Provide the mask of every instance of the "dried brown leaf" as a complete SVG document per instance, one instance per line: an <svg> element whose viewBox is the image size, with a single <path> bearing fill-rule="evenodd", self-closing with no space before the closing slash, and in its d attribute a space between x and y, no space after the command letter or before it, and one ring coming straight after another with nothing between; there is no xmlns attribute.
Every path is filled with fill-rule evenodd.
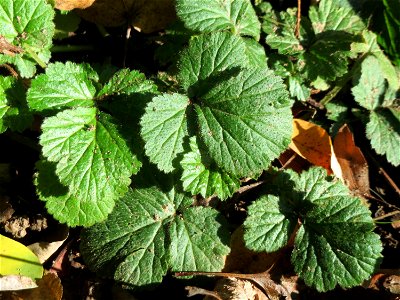
<svg viewBox="0 0 400 300"><path fill-rule="evenodd" d="M345 124L340 129L334 140L333 147L338 164L338 166L332 165L332 168L336 176L344 182L355 195L360 196L368 195L370 187L369 180L369 171L367 162L360 148L356 146L353 135L348 126Z"/></svg>

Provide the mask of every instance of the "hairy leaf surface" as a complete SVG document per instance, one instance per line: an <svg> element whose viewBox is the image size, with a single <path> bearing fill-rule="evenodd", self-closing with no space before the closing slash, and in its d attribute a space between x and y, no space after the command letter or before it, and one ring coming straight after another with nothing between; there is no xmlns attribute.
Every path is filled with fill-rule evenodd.
<svg viewBox="0 0 400 300"><path fill-rule="evenodd" d="M177 13L179 17L185 24L188 29L201 32L208 32L224 30L228 30L235 34L245 36L252 36L258 40L260 33L260 24L253 8L249 0L203 0L199 1L183 0L177 0L176 5Z"/></svg>
<svg viewBox="0 0 400 300"><path fill-rule="evenodd" d="M11 52L14 54L4 54L0 51L0 63L8 63L15 64L20 72L22 77L32 77L36 71L35 67L36 63L31 54L36 55L46 64L50 58L50 48L52 44L52 37L54 33L54 25L52 21L54 15L54 11L50 4L42 0L33 0L29 1L19 0L0 0L0 36L2 36L13 46L18 47Z"/></svg>
<svg viewBox="0 0 400 300"><path fill-rule="evenodd" d="M314 287L321 292L333 289L337 284L343 287L350 287L360 284L372 274L379 263L382 247L378 235L372 232L374 225L368 208L363 205L360 199L350 196L348 190L342 183L329 181L323 168L313 168L299 175L291 170L277 176L274 183L276 196L263 196L249 207L249 216L245 223L245 232L244 239L247 246L251 249L259 251L273 251L285 245L299 219L301 225L294 242L294 248L291 259L296 271L306 284Z"/></svg>
<svg viewBox="0 0 400 300"><path fill-rule="evenodd" d="M211 75L217 75L234 67L246 66L248 63L248 58L246 54L246 49L244 41L239 37L230 34L225 32L216 32L218 33L204 34L199 36L193 37L188 46L182 53L178 64L180 70L178 76L181 86L187 91L190 87L194 92L189 91L189 95L200 89L199 85Z"/></svg>
<svg viewBox="0 0 400 300"><path fill-rule="evenodd" d="M180 163L183 170L181 178L184 190L186 191L190 191L193 195L200 194L204 197L208 197L215 195L223 200L229 197L240 187L240 183L239 179L226 173L205 165L203 161L197 145L196 138L192 137L190 140L190 144L191 152L186 153Z"/></svg>
<svg viewBox="0 0 400 300"><path fill-rule="evenodd" d="M114 201L126 192L130 183L130 176L138 171L140 164L118 131L119 127L114 122L113 118L95 108L81 108L62 111L55 116L46 119L43 123L42 128L43 132L40 138L40 143L43 147L43 155L50 161L57 163L56 172L61 182L69 188L69 192L84 202L110 201Z"/></svg>
<svg viewBox="0 0 400 300"><path fill-rule="evenodd" d="M85 230L82 235L81 249L85 260L92 269L105 275L111 276L116 280L132 285L142 285L160 282L168 269L179 270L218 271L223 267L224 257L229 251L227 233L218 221L220 217L217 212L210 208L179 208L183 202L187 202L191 199L173 190L163 191L157 186L146 188L138 188L130 191L118 201L114 210L106 221L95 225Z"/></svg>
<svg viewBox="0 0 400 300"><path fill-rule="evenodd" d="M94 81L98 81L98 75L88 64L77 64L70 62L62 63L58 62L47 66L46 73L38 76L33 80L27 96L30 108L35 111L43 112L50 111L58 111L62 109L76 107L89 107L94 105L93 98L96 92Z"/></svg>
<svg viewBox="0 0 400 300"><path fill-rule="evenodd" d="M186 109L189 104L189 100L186 96L178 94L164 94L153 98L154 99L146 106L146 111L141 120L142 131L141 132L143 138L146 143L145 148L146 155L149 156L151 162L156 163L159 168L166 172L170 172L174 170L173 161L179 153L183 152L183 140L187 133Z"/></svg>
<svg viewBox="0 0 400 300"><path fill-rule="evenodd" d="M152 81L146 79L145 75L135 70L122 69L115 73L99 92L97 93L96 97L106 96L114 94L116 95L123 94L128 94L146 92L156 92L157 88Z"/></svg>
<svg viewBox="0 0 400 300"><path fill-rule="evenodd" d="M290 108L292 103L289 99L287 92L280 78L274 75L271 71L256 68L243 70L240 74L226 81L222 84L211 88L202 95L194 104L198 120L198 139L207 146L207 152L224 171L236 176L252 176L267 168L274 159L288 146L292 129Z"/></svg>

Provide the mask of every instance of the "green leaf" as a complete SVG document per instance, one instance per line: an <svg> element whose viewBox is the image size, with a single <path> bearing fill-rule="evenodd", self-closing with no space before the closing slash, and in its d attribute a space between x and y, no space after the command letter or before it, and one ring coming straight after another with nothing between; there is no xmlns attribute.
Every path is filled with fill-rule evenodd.
<svg viewBox="0 0 400 300"><path fill-rule="evenodd" d="M309 80L316 80L318 77L326 81L332 81L341 76L347 73L348 69L349 58L352 56L351 49L351 44L355 39L353 35L342 31L330 31L321 33L316 36L316 40L304 54L303 57L304 61L303 63L304 67L303 71Z"/></svg>
<svg viewBox="0 0 400 300"><path fill-rule="evenodd" d="M388 81L390 87L394 90L400 90L400 81L397 74L395 67L393 66L391 62L386 56L379 46L377 42L377 36L372 32L365 29L362 33L363 42L356 42L352 43L351 48L353 52L360 53L370 53L378 60L379 64L379 68L382 72L382 74Z"/></svg>
<svg viewBox="0 0 400 300"><path fill-rule="evenodd" d="M32 77L35 72L35 61L32 57L32 53L45 63L50 59L50 49L52 42L52 37L54 33L54 25L52 21L54 14L52 6L45 1L41 0L34 0L30 1L18 0L11 1L7 0L0 0L0 36L3 36L8 42L14 46L19 47L20 51L13 56L0 53L0 63L10 63L15 64L23 77Z"/></svg>
<svg viewBox="0 0 400 300"><path fill-rule="evenodd" d="M131 190L122 198L118 201L114 210L106 221L95 225L83 231L82 235L81 250L85 261L91 269L126 284L139 286L160 282L169 269L177 270L206 271L219 271L223 266L224 256L228 254L229 248L225 245L229 242L227 230L222 227L219 220L221 216L211 208L188 208L182 212L176 210L184 202L193 201L189 198L173 190L163 191L155 186L147 188L138 188Z"/></svg>
<svg viewBox="0 0 400 300"><path fill-rule="evenodd" d="M243 70L239 75L226 81L222 84L211 87L196 101L194 105L197 116L198 131L197 136L200 142L206 146L207 152L217 165L227 172L235 176L252 176L267 168L273 160L279 156L289 145L292 130L291 103L281 79L268 70L255 68Z"/></svg>
<svg viewBox="0 0 400 300"><path fill-rule="evenodd" d="M312 23L312 25L316 34L325 31L344 31L350 33L357 33L361 31L366 27L359 16L350 8L341 6L336 1L332 0L321 0L319 4L318 8L315 6L311 6L309 12L309 17Z"/></svg>
<svg viewBox="0 0 400 300"><path fill-rule="evenodd" d="M193 195L200 194L204 197L208 197L215 195L224 200L232 195L236 191L240 188L240 180L226 173L210 167L204 164L199 150L197 145L196 138L192 137L190 140L190 145L191 151L185 154L184 155L180 163L183 170L181 178L184 190L192 193Z"/></svg>
<svg viewBox="0 0 400 300"><path fill-rule="evenodd" d="M29 105L32 110L40 112L57 111L67 108L78 107L89 107L94 105L93 98L96 92L94 81L98 81L98 75L88 64L76 64L71 62L61 63L57 62L48 66L46 73L38 76L33 80L27 96Z"/></svg>
<svg viewBox="0 0 400 300"><path fill-rule="evenodd" d="M294 29L296 25L297 15L297 9L288 9L287 12L279 12L271 11L266 14L263 19L262 29L267 35L266 42L272 49L277 49L280 54L291 55L299 54L304 52L304 43L308 38L308 36L306 28L310 27L306 20L302 19L300 34L299 38L296 37Z"/></svg>
<svg viewBox="0 0 400 300"><path fill-rule="evenodd" d="M119 127L109 115L100 112L95 108L81 108L62 111L55 116L45 119L42 125L42 134L40 138L40 143L43 147L42 151L44 156L51 162L57 162L56 174L60 177L60 182L69 188L69 192L83 202L112 201L116 200L126 192L130 183L130 176L138 171L140 164L119 132Z"/></svg>
<svg viewBox="0 0 400 300"><path fill-rule="evenodd" d="M61 184L56 173L56 163L45 161L47 160L41 160L36 165L38 173L35 179L36 190L41 200L46 202L46 209L55 219L62 223L66 223L69 227L80 226L90 226L105 219L114 207L115 203L112 199L103 198L89 199L83 199L67 190L69 188Z"/></svg>
<svg viewBox="0 0 400 300"><path fill-rule="evenodd" d="M183 21L188 29L201 32L208 32L224 30L229 30L235 34L245 36L252 36L258 40L260 33L260 24L256 14L249 0L204 0L200 1L182 0L176 0L176 8L178 17Z"/></svg>
<svg viewBox="0 0 400 300"><path fill-rule="evenodd" d="M247 38L244 39L244 40L246 47L246 53L249 61L249 65L251 66L263 68L268 68L267 65L267 58L266 56L264 47L259 43L253 39Z"/></svg>
<svg viewBox="0 0 400 300"><path fill-rule="evenodd" d="M144 92L157 92L157 88L152 81L146 79L145 75L135 70L131 71L127 69L122 69L115 73L105 86L98 92L97 97L106 96L114 94L128 94Z"/></svg>
<svg viewBox="0 0 400 300"><path fill-rule="evenodd" d="M281 201L279 198L273 195L266 195L261 197L251 205L248 208L248 216L244 223L245 230L244 239L247 247L252 250L257 251L261 251L272 252L278 250L286 245L297 223L297 220L294 215L293 208L289 203Z"/></svg>
<svg viewBox="0 0 400 300"><path fill-rule="evenodd" d="M22 82L12 77L0 77L0 133L4 132L8 127L12 130L21 132L30 126L33 120L33 118L30 112L26 102L25 88L22 83Z"/></svg>
<svg viewBox="0 0 400 300"><path fill-rule="evenodd" d="M381 71L379 61L375 57L371 55L366 57L363 61L361 65L361 75L358 80L358 84L352 88L352 92L356 101L365 108L369 110L373 110L380 106L381 106L386 87L385 79Z"/></svg>
<svg viewBox="0 0 400 300"><path fill-rule="evenodd" d="M379 154L386 155L387 160L395 166L400 166L400 157L399 153L400 145L400 111L395 109L383 109L371 112L369 121L366 127L366 131L368 139L370 139L372 148Z"/></svg>
<svg viewBox="0 0 400 300"><path fill-rule="evenodd" d="M145 151L151 162L155 163L160 169L166 172L170 172L174 170L174 166L173 162L179 153L183 152L183 139L188 133L186 115L186 109L189 104L189 100L186 96L178 94L165 94L152 98L154 99L146 106L146 111L141 120L142 129L141 133L145 143Z"/></svg>
<svg viewBox="0 0 400 300"><path fill-rule="evenodd" d="M170 237L171 241L170 250L170 262L172 271L191 271L200 269L205 271L220 270L224 267L224 257L228 254L230 249L227 245L229 241L226 229L227 225L226 221L222 219L218 212L211 208L207 207L195 207L184 211L181 217L175 217L170 227Z"/></svg>
<svg viewBox="0 0 400 300"><path fill-rule="evenodd" d="M289 92L291 96L292 97L296 97L298 100L305 101L310 97L310 89L306 87L299 76L291 76L288 78L288 82Z"/></svg>
<svg viewBox="0 0 400 300"><path fill-rule="evenodd" d="M246 54L246 48L244 42L241 38L225 32L216 32L218 33L205 34L192 38L188 47L182 53L178 63L179 69L178 79L182 87L186 90L190 88L194 89L193 85L206 79L212 74L216 74L235 67L244 66L248 65L248 58Z"/></svg>
<svg viewBox="0 0 400 300"><path fill-rule="evenodd" d="M245 233L244 237L246 245L252 249L260 251L273 251L283 246L292 232L299 219L301 225L294 242L294 248L291 259L296 271L306 284L314 287L319 291L325 291L333 289L338 284L344 288L358 285L370 276L378 265L380 260L382 248L378 235L372 232L374 225L369 209L362 204L360 199L350 196L348 189L338 181L331 181L323 168L313 168L299 175L291 170L274 176L274 192L277 196L263 196L249 207L249 216L245 223Z"/></svg>

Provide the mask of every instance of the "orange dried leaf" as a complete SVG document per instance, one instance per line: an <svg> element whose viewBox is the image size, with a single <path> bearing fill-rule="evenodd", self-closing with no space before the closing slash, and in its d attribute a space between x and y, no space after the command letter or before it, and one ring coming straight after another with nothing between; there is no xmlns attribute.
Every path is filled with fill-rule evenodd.
<svg viewBox="0 0 400 300"><path fill-rule="evenodd" d="M91 6L92 4L95 0L56 0L55 2L55 6L57 9L64 10L83 9Z"/></svg>
<svg viewBox="0 0 400 300"><path fill-rule="evenodd" d="M333 173L330 168L331 154L331 147L332 143L330 137L326 131L321 127L310 122L305 121L300 119L293 119L293 128L292 139L289 147L298 154L313 164L317 166L321 166L325 168L329 173Z"/></svg>
<svg viewBox="0 0 400 300"><path fill-rule="evenodd" d="M353 135L348 126L345 124L340 129L334 140L333 146L334 154L337 160L338 166L331 166L336 176L342 180L349 188L353 193L359 196L363 196L369 193L370 186L369 183L369 171L367 162L361 150L355 144Z"/></svg>

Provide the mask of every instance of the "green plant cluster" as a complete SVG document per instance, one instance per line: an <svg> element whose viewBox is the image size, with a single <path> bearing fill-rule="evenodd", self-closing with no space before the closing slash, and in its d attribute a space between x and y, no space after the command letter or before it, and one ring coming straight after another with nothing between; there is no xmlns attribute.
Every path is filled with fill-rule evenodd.
<svg viewBox="0 0 400 300"><path fill-rule="evenodd" d="M82 254L91 269L132 287L158 283L168 271L220 271L229 252L229 227L223 216L216 208L196 205L193 196L228 201L246 179L257 179L263 172L269 184L263 195L249 206L247 218L244 223L246 247L256 251L275 251L285 246L299 224L294 243L292 262L296 271L307 284L321 291L358 285L370 276L379 264L382 247L369 211L343 184L328 176L323 169L313 168L299 175L291 171L276 171L271 165L289 145L292 132L292 106L294 102L307 100L312 90L340 91L349 81L354 99L366 116L366 132L373 148L395 166L400 165L398 151L400 147L399 72L385 54L394 55L393 42L383 50L377 42L383 38L370 31L367 21L346 1L322 0L305 13L296 32L297 10L277 11L267 2L259 1L255 7L247 0L176 0L177 15L182 24L179 57L174 63L175 86L160 87L157 80L147 78L140 71L103 66L106 70L88 64L69 62L49 62L54 31L54 8L44 0L0 0L0 37L21 51L11 54L0 51L0 62L13 65L21 77L31 80L28 86L22 80L9 76L0 76L0 131L23 131L31 126L34 114L43 117L40 136L41 156L34 181L38 195L54 218L71 226L85 226L82 235ZM390 1L384 1L388 27L397 24L397 10L391 10ZM167 42L159 51L158 58L165 57L162 51L172 51ZM174 42L175 32L166 37ZM45 72L37 72L38 64Z"/></svg>

